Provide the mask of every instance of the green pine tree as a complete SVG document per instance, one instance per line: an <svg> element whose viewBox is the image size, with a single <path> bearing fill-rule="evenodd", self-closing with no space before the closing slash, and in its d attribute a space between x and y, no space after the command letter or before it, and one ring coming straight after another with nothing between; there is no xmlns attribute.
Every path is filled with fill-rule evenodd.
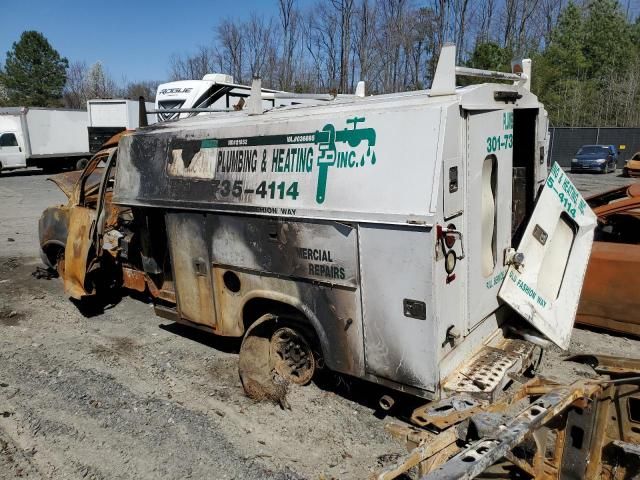
<svg viewBox="0 0 640 480"><path fill-rule="evenodd" d="M1 82L6 89L7 103L14 105L31 106L56 106L61 104L62 93L66 80L67 59L61 56L41 33L34 31L24 31L18 42L14 42L11 50L7 52L7 56Z"/></svg>
<svg viewBox="0 0 640 480"><path fill-rule="evenodd" d="M502 47L494 42L480 42L476 44L467 65L473 68L511 72L512 51L507 47Z"/></svg>
<svg viewBox="0 0 640 480"><path fill-rule="evenodd" d="M584 44L583 51L588 64L590 77L600 79L612 73L624 71L629 63L629 56L633 48L631 37L631 28L618 2L614 0L593 0L589 5L587 16L584 26Z"/></svg>
<svg viewBox="0 0 640 480"><path fill-rule="evenodd" d="M579 7L571 1L561 14L556 27L552 32L550 44L544 53L544 60L549 69L553 80L560 78L577 78L590 66L583 52L585 41L585 22Z"/></svg>

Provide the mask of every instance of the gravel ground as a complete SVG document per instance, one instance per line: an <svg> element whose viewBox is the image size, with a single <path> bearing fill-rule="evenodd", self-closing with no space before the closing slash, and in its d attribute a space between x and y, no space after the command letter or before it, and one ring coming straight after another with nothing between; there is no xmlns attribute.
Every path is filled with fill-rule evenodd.
<svg viewBox="0 0 640 480"><path fill-rule="evenodd" d="M255 404L244 396L237 375L237 341L221 339L156 318L149 303L125 297L112 308L97 314L83 313L63 295L59 280L38 280L30 275L39 264L37 249L37 220L44 207L66 201L63 195L41 173L27 172L0 175L0 375L0 478L117 478L270 478L293 479L367 478L378 467L396 458L404 449L383 431L385 420L376 415L373 406L381 392L363 384L345 381L293 389L288 398L293 410L287 412L272 404ZM640 355L640 342L576 328L570 351ZM587 368L558 361L566 353L551 348L545 357L543 373L562 379L591 375ZM573 176L576 185L591 194L627 182L613 175L580 175Z"/></svg>

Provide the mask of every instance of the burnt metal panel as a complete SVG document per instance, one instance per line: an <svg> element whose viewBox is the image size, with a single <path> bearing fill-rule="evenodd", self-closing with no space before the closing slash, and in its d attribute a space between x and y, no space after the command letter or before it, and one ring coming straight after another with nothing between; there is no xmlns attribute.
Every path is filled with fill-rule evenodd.
<svg viewBox="0 0 640 480"><path fill-rule="evenodd" d="M347 224L306 222L224 215L208 215L209 228L212 233L211 255L213 263L217 265L229 265L241 268L355 288L358 284L357 247L357 230Z"/></svg>
<svg viewBox="0 0 640 480"><path fill-rule="evenodd" d="M306 321L314 330L320 343L325 364L333 370L360 377L364 376L364 359L362 333L362 318L360 302L360 290L338 286L332 286L253 271L239 270L214 266L214 282L216 286L216 305L219 313L218 322L223 335L240 335L233 332L234 325L242 326L244 307L254 300L269 300L276 310L268 313L278 314L276 303L286 304L299 311L302 322ZM236 274L239 280L240 289L235 292L225 287L223 276L229 270Z"/></svg>
<svg viewBox="0 0 640 480"><path fill-rule="evenodd" d="M167 235L172 264L179 315L192 322L211 326L217 333L218 329L214 300L214 296L207 239L205 235L205 216L201 214L180 212L166 214Z"/></svg>

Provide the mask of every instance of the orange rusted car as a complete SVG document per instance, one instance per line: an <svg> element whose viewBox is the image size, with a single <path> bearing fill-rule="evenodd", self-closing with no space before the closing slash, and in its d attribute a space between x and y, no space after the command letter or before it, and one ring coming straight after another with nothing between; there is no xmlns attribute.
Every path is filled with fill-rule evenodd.
<svg viewBox="0 0 640 480"><path fill-rule="evenodd" d="M598 226L595 232L594 242L577 313L577 322L618 332L640 336L640 296L638 292L638 279L640 279L640 182L591 197L587 201L598 217Z"/></svg>
<svg viewBox="0 0 640 480"><path fill-rule="evenodd" d="M627 161L623 169L623 176L627 177L631 177L631 176L635 177L640 176L640 152L637 152Z"/></svg>
<svg viewBox="0 0 640 480"><path fill-rule="evenodd" d="M143 268L144 262L151 262L141 252L141 242L149 243L147 230L136 223L133 209L112 204L115 165L117 160L119 139L130 132L125 130L109 139L91 159L84 170L63 173L49 177L68 197L67 204L46 208L39 221L39 236L41 259L49 268L57 270L63 281L65 293L74 299L83 300L99 297L101 293L120 287L148 294L166 304L175 305L175 296L171 280L158 275L152 279ZM154 271L153 265L147 264L147 271Z"/></svg>

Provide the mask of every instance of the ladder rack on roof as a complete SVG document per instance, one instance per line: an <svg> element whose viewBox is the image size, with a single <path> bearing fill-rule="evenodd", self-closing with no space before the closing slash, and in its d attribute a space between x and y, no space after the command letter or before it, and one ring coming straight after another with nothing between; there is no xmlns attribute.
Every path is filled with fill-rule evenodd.
<svg viewBox="0 0 640 480"><path fill-rule="evenodd" d="M513 73L503 72L455 66L456 48L455 44L449 43L442 47L429 95L434 96L448 95L455 94L455 82L456 76L468 76L501 80L511 80L517 85L527 90L530 90L531 72L531 59L525 59L512 62L512 67Z"/></svg>

